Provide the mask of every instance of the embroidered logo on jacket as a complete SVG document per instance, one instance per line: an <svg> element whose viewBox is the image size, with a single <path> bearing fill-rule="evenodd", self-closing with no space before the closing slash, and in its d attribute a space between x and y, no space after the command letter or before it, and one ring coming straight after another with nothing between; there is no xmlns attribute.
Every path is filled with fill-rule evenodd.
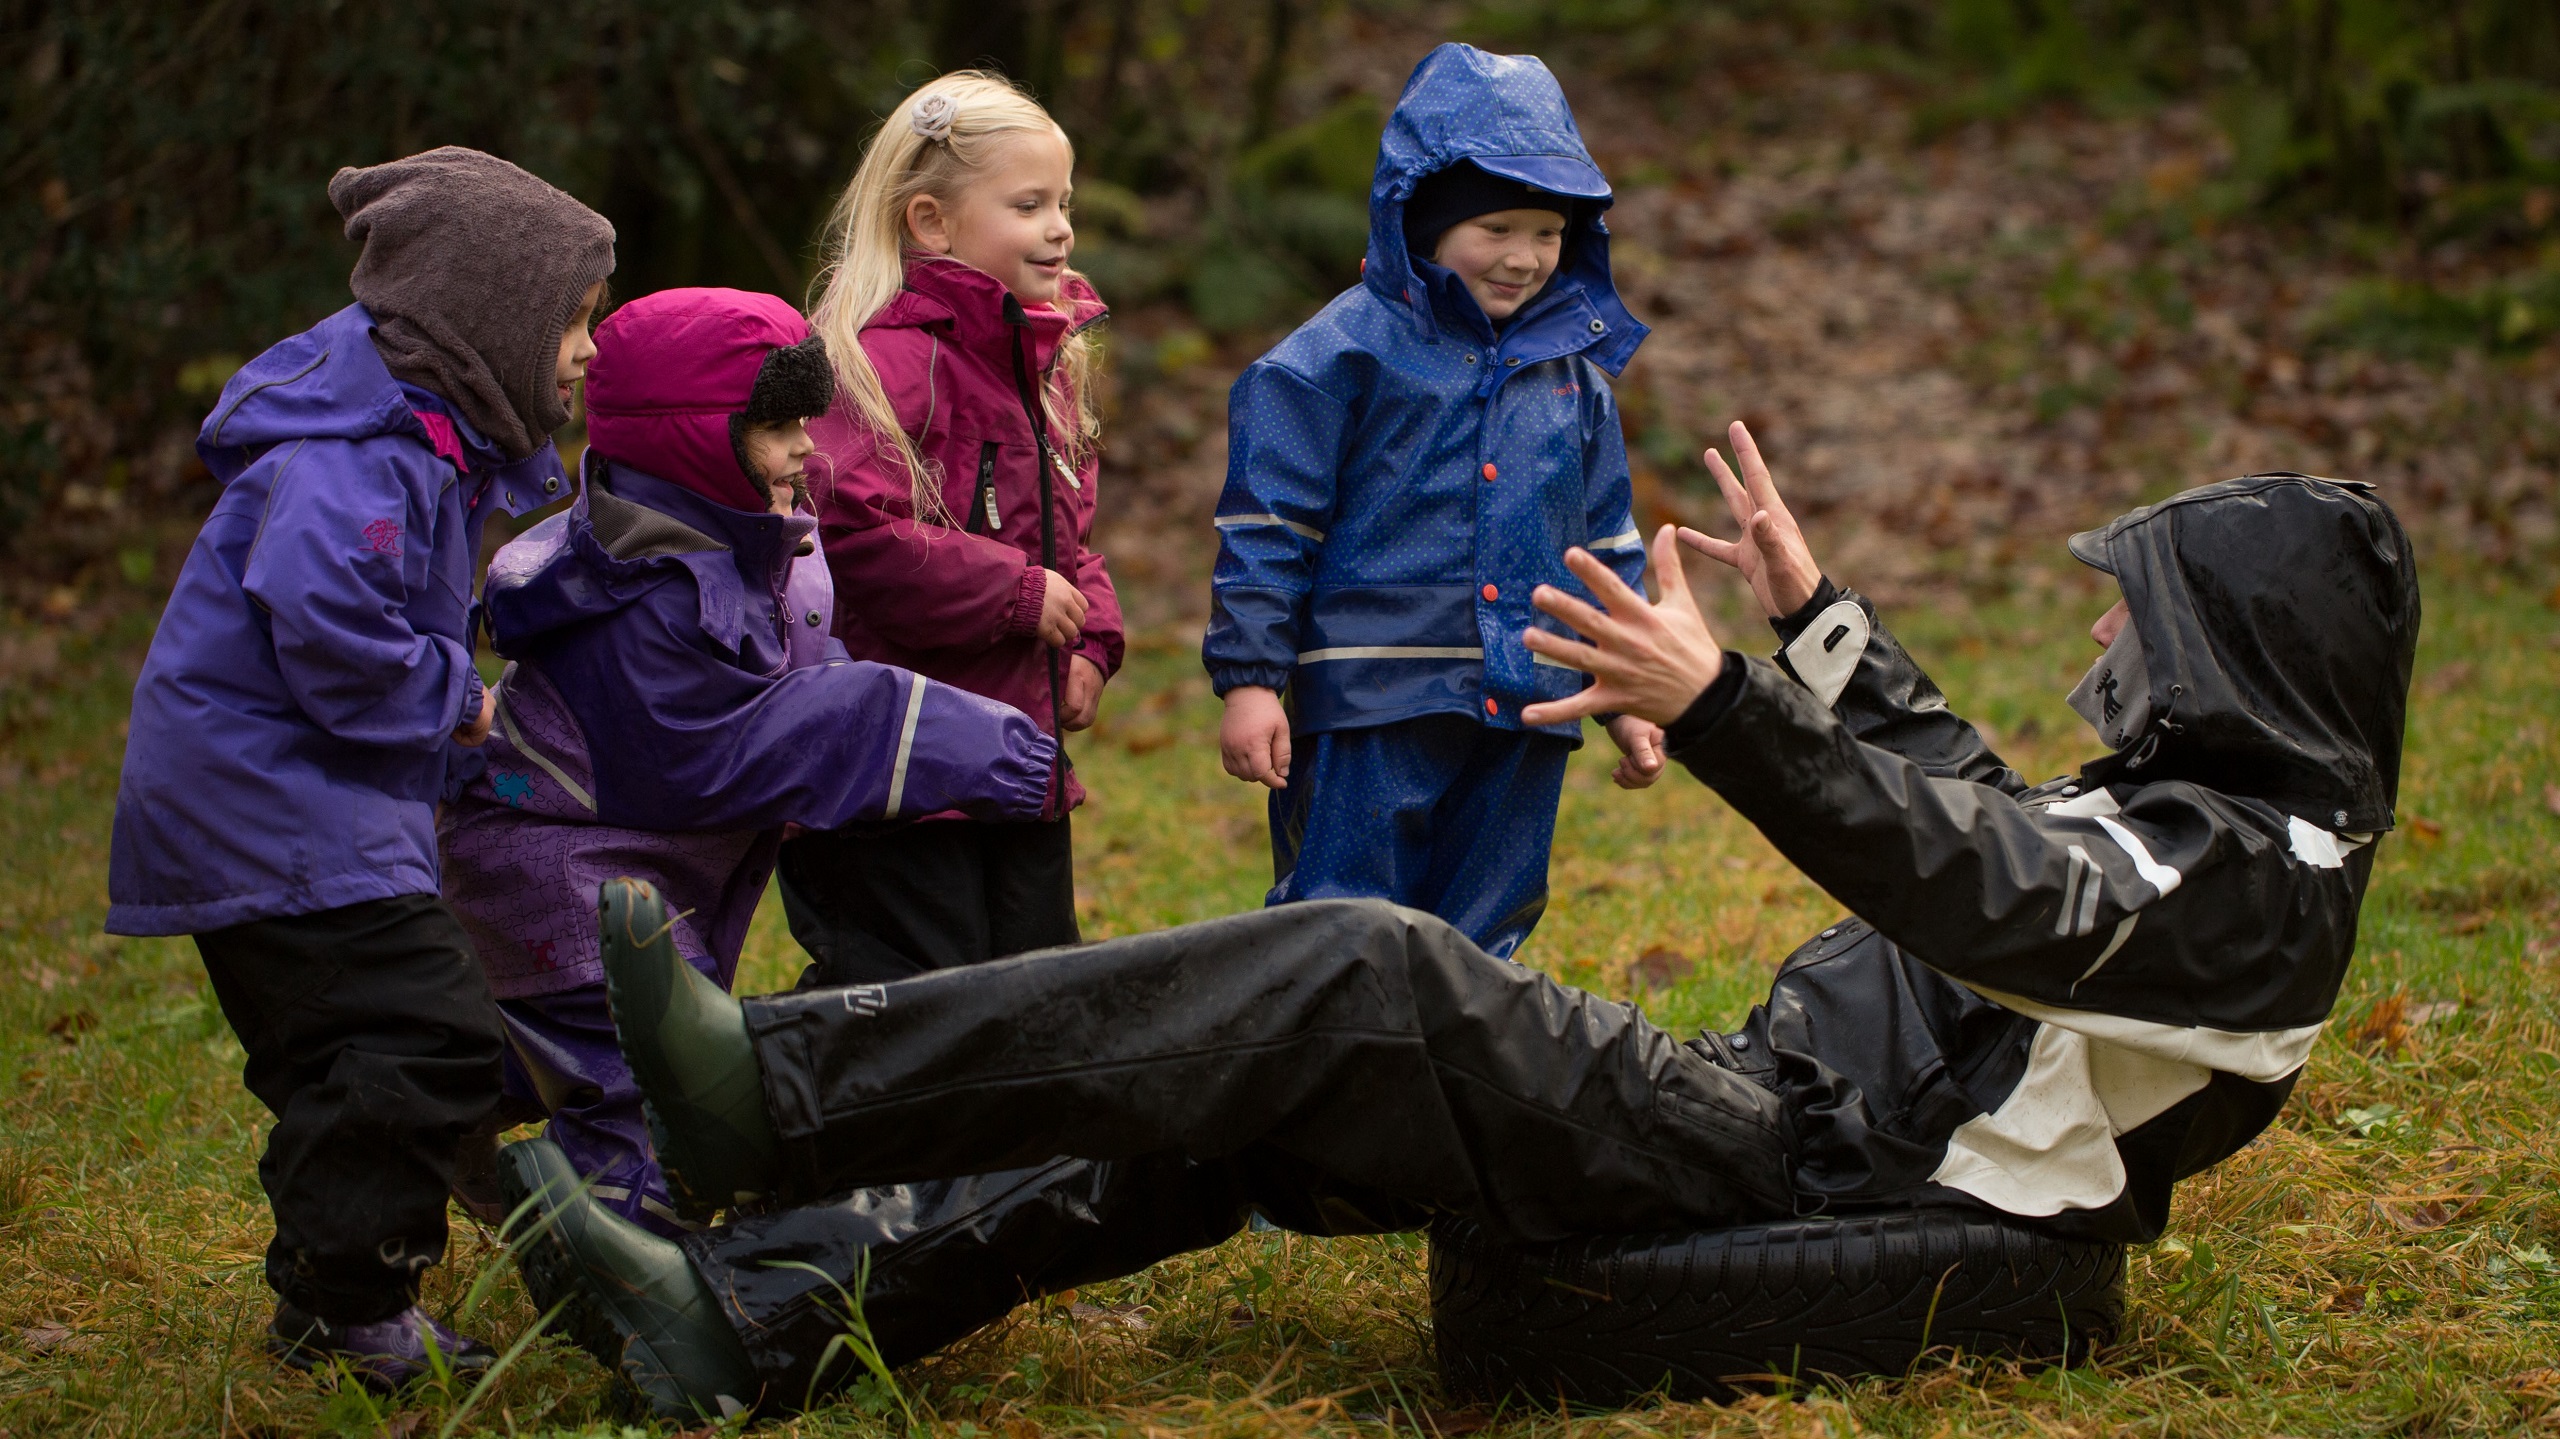
<svg viewBox="0 0 2560 1439"><path fill-rule="evenodd" d="M877 1015L885 1009L886 1001L885 986L871 984L852 987L843 991L843 1004L848 1011L858 1016L867 1017Z"/></svg>
<svg viewBox="0 0 2560 1439"><path fill-rule="evenodd" d="M401 557L402 527L395 520L381 519L367 524L361 532L368 548L372 552L395 558Z"/></svg>

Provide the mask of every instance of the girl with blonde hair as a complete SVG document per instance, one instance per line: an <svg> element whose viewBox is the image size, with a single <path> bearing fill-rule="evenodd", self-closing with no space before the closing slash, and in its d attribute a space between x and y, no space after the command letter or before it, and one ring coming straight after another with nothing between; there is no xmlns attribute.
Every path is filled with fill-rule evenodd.
<svg viewBox="0 0 2560 1439"><path fill-rule="evenodd" d="M854 658L891 663L1019 708L1052 735L1088 728L1124 650L1119 605L1101 555L1091 549L1099 452L1090 332L1107 311L1071 263L1073 146L1039 103L997 75L962 70L927 83L892 110L833 212L812 321L836 369L838 402L812 431L823 548L836 585L835 631ZM981 822L946 813L792 839L780 857L783 892L794 933L814 957L808 983L869 983L1077 940L1069 816L1085 792L1063 765L1043 819L1027 823Z"/></svg>

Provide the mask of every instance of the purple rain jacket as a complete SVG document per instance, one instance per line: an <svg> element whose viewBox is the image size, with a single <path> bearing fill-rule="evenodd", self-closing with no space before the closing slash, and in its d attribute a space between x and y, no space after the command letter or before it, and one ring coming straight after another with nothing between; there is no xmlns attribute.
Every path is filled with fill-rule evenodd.
<svg viewBox="0 0 2560 1439"><path fill-rule="evenodd" d="M183 567L136 684L113 830L106 930L129 935L186 934L439 889L433 810L462 751L449 736L480 704L483 683L471 664L475 611L472 596L481 528L492 501L520 514L565 492L560 459L550 444L512 464L437 397L392 378L371 341L372 315L354 304L258 356L230 379L196 443L223 492Z"/></svg>
<svg viewBox="0 0 2560 1439"><path fill-rule="evenodd" d="M601 330L589 401L601 418L613 395L618 348L645 354L653 315L685 345L658 350L669 370L713 366L718 374L657 377L671 393L633 408L647 423L595 426L578 502L499 551L484 587L498 651L508 659L485 767L444 815L445 895L466 923L499 998L533 997L601 981L593 915L601 881L626 874L651 881L668 899L680 954L727 984L787 822L821 829L954 810L983 819L1037 819L1047 796L1057 746L1019 711L899 668L851 660L826 631L833 591L812 518L736 510L704 498L710 475L673 483L634 467L732 464L720 408L675 409L684 394L712 395L739 363L749 383L766 345L705 341L702 307L723 305L726 292L685 291L686 307L634 301ZM807 334L794 313L769 343L793 343Z"/></svg>

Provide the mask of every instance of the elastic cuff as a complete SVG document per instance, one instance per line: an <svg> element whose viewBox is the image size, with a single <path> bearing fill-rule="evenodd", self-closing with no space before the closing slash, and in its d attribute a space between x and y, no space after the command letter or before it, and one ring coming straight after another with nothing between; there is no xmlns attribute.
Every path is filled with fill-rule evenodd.
<svg viewBox="0 0 2560 1439"><path fill-rule="evenodd" d="M1019 581L1014 606L1007 619L1001 636L1007 638L1027 637L1037 633L1044 600L1047 581L1046 572L1041 566L1026 562Z"/></svg>
<svg viewBox="0 0 2560 1439"><path fill-rule="evenodd" d="M1234 689L1251 686L1260 687L1279 692L1287 688L1292 672L1286 667L1258 665L1239 665L1211 669L1213 693L1221 699Z"/></svg>
<svg viewBox="0 0 2560 1439"><path fill-rule="evenodd" d="M1746 661L1738 652L1727 650L1723 656L1723 665L1717 677L1665 731L1665 751L1674 754L1701 741L1737 702L1744 688Z"/></svg>
<svg viewBox="0 0 2560 1439"><path fill-rule="evenodd" d="M1811 597L1800 607L1787 615L1770 619L1770 624L1779 637L1781 645L1791 644L1820 613L1841 598L1841 591L1825 573Z"/></svg>

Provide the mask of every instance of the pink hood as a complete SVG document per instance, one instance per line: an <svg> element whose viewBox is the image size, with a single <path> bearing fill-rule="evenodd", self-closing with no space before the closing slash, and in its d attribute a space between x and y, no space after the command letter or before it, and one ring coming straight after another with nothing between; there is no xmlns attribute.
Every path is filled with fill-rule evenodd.
<svg viewBox="0 0 2560 1439"><path fill-rule="evenodd" d="M768 294L720 288L679 288L644 296L616 309L595 334L597 350L586 380L590 446L607 458L683 487L726 508L761 512L767 504L742 471L732 446L728 417L746 410L760 366L772 350L798 344L812 333L804 317L785 300Z"/></svg>

